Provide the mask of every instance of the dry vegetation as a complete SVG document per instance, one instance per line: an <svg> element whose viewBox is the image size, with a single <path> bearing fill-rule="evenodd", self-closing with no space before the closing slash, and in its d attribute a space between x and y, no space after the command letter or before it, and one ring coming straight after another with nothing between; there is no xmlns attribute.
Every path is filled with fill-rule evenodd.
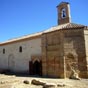
<svg viewBox="0 0 88 88"><path fill-rule="evenodd" d="M59 79L49 78L45 78L31 77L23 77L11 75L7 75L1 74L0 77L0 88L88 88L88 79L75 80L69 79Z"/></svg>

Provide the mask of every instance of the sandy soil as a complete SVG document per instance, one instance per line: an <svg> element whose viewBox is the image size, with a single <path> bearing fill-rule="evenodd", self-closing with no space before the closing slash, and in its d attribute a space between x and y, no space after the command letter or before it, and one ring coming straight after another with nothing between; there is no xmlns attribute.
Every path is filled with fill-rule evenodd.
<svg viewBox="0 0 88 88"><path fill-rule="evenodd" d="M88 88L88 79L75 80L69 79L59 79L49 78L45 78L31 77L27 77L17 76L11 75L13 76L9 75L11 76L7 75L5 75L1 74L0 77L0 88L44 88L42 86L38 86L31 84L31 82L34 78L35 79L48 84L53 84L54 86L55 84L56 88ZM24 84L23 81L25 80L29 81L29 84ZM60 87L57 86L58 84L63 85L63 84L66 86Z"/></svg>

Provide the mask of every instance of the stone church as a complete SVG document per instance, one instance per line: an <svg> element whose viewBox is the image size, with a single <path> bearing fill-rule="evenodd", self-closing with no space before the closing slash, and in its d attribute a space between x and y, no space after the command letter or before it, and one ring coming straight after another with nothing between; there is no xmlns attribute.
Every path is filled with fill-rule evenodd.
<svg viewBox="0 0 88 88"><path fill-rule="evenodd" d="M64 78L70 78L73 71L74 71L82 78L87 78L88 76L88 28L87 26L74 23L71 23L70 6L68 2L62 2L57 6L58 16L58 25L50 28L45 31L29 35L14 39L13 39L0 43L0 72L4 71L5 70L10 70L11 72L22 73L31 75L35 75L51 77Z"/></svg>

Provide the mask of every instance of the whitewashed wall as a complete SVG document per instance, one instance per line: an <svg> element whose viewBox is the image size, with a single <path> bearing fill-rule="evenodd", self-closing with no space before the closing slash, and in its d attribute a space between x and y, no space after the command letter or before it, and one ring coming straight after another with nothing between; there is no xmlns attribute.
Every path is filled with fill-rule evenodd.
<svg viewBox="0 0 88 88"><path fill-rule="evenodd" d="M8 68L14 71L18 72L22 72L29 71L29 62L31 59L31 55L41 55L41 38L35 38L35 39L23 41L23 42L14 43L6 45L0 46L0 69L8 69ZM19 51L19 47L22 46L22 50L23 50L21 54ZM5 50L5 54L3 54L3 47ZM9 61L10 60L12 61Z"/></svg>

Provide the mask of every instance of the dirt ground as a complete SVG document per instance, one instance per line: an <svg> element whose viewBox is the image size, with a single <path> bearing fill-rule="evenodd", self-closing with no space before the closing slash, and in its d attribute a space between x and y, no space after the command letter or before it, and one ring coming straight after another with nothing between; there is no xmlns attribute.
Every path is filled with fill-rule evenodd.
<svg viewBox="0 0 88 88"><path fill-rule="evenodd" d="M88 79L75 80L69 79L61 79L47 78L32 77L25 77L12 75L8 75L0 74L0 88L43 88L43 86L39 85L35 85L31 84L31 82L33 79L38 80L47 84L51 84L56 86L53 88L88 88ZM30 83L29 84L25 84L24 81L25 80L26 80ZM66 85L64 86L57 86L58 84L62 85Z"/></svg>

